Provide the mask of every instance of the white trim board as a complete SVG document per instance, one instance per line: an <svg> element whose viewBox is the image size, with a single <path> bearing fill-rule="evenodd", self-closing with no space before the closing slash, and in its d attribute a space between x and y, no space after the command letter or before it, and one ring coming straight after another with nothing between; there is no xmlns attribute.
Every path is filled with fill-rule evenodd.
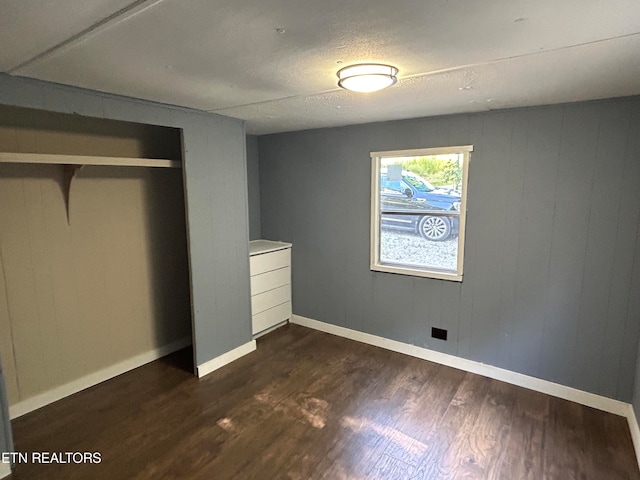
<svg viewBox="0 0 640 480"><path fill-rule="evenodd" d="M77 155L51 154L18 153L4 152L0 152L0 163L24 163L47 164L80 165L115 166L146 167L173 168L182 168L182 163L179 161L163 159L141 158L109 157Z"/></svg>
<svg viewBox="0 0 640 480"><path fill-rule="evenodd" d="M640 427L632 405L624 402L541 379L489 365L397 341L315 320L293 314L289 322L360 342L455 368L533 390L621 416L626 418L629 426L637 461L640 468Z"/></svg>
<svg viewBox="0 0 640 480"><path fill-rule="evenodd" d="M191 337L186 337L169 344L135 356L70 382L9 406L9 413L12 420L23 415L49 404L95 385L158 359L171 353L191 345L192 341Z"/></svg>
<svg viewBox="0 0 640 480"><path fill-rule="evenodd" d="M243 356L256 350L256 340L252 340L224 354L197 366L197 372L199 379L206 375L238 359Z"/></svg>

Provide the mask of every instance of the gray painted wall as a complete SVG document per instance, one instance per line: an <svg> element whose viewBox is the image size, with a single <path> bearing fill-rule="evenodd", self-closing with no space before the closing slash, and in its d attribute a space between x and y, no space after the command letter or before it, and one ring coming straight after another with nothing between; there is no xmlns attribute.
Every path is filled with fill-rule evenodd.
<svg viewBox="0 0 640 480"><path fill-rule="evenodd" d="M102 118L181 128L183 136L185 196L190 269L193 335L196 364L200 364L219 356L251 340L251 322L248 247L248 218L244 127L241 121L198 111L173 107L0 74L0 104L26 107Z"/></svg>
<svg viewBox="0 0 640 480"><path fill-rule="evenodd" d="M249 227L250 240L261 239L260 203L259 155L258 144L258 136L247 135L246 139L247 147L247 174L248 196Z"/></svg>
<svg viewBox="0 0 640 480"><path fill-rule="evenodd" d="M259 137L262 235L266 238L293 242L293 309L295 314L482 362L625 401L632 400L640 322L640 248L637 235L640 212L640 97L625 99L432 118L279 134ZM458 283L369 271L370 151L474 144L470 168L464 282ZM449 341L429 338L432 325L449 330Z"/></svg>
<svg viewBox="0 0 640 480"><path fill-rule="evenodd" d="M633 392L632 405L640 428L640 351L639 353L636 365L636 371L634 381L634 388Z"/></svg>

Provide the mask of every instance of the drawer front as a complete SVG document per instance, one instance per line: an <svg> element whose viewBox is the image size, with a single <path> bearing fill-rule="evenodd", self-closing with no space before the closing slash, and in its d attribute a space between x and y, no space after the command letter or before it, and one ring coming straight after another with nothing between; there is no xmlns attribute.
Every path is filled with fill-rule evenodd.
<svg viewBox="0 0 640 480"><path fill-rule="evenodd" d="M285 285L272 290L269 290L265 292L251 297L252 313L254 315L284 303L291 301L291 289L290 285Z"/></svg>
<svg viewBox="0 0 640 480"><path fill-rule="evenodd" d="M291 251L289 248L277 251L253 256L250 257L250 275L253 276L266 272L290 266L291 260Z"/></svg>
<svg viewBox="0 0 640 480"><path fill-rule="evenodd" d="M254 296L281 286L290 284L291 275L291 271L290 267L287 267L271 271L258 275L253 276L250 278L251 288L251 295Z"/></svg>
<svg viewBox="0 0 640 480"><path fill-rule="evenodd" d="M291 302L287 302L285 303L252 316L252 333L256 334L277 324L291 317Z"/></svg>

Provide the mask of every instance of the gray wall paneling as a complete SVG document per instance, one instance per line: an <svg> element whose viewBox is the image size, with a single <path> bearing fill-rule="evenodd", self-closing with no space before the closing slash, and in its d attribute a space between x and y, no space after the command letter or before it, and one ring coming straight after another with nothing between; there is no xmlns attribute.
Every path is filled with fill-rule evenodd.
<svg viewBox="0 0 640 480"><path fill-rule="evenodd" d="M293 309L296 314L467 358L625 401L632 399L640 318L638 292L640 252L637 237L640 214L639 97L620 99L286 133L259 137L262 235L293 243ZM369 271L370 151L474 144L470 168L469 198L464 283L456 283ZM450 330L448 342L429 338L432 325Z"/></svg>
<svg viewBox="0 0 640 480"><path fill-rule="evenodd" d="M242 121L187 109L174 107L9 76L2 73L0 77L0 104L17 106L110 119L181 128L183 135L185 196L189 251L194 351L196 366L217 357L251 340L251 326L248 249L248 219L245 147L245 135Z"/></svg>
<svg viewBox="0 0 640 480"><path fill-rule="evenodd" d="M625 324L624 337L620 363L620 368L625 377L633 377L635 381L633 386L622 385L622 388L626 388L628 394L633 395L633 404L636 415L640 420L640 352L638 346L638 337L640 333L640 322L629 322ZM637 153L640 149L640 111L636 108L631 111L630 136L626 157L624 187L630 197L637 200L640 194L636 175L640 175L640 160ZM626 309L626 316L633 318L640 317L640 274L640 226L635 236L635 247L636 255L634 259L629 288L630 292ZM633 363L625 361L632 356L636 351L637 362Z"/></svg>
<svg viewBox="0 0 640 480"><path fill-rule="evenodd" d="M574 369L566 357L567 347L570 351L575 352L581 312L585 259L588 236L591 189L595 177L597 136L600 122L600 104L586 104L565 112L562 125L563 133L555 187L555 203L549 272L549 279L545 319L542 358L542 373L551 380L563 384L571 383Z"/></svg>
<svg viewBox="0 0 640 480"><path fill-rule="evenodd" d="M248 202L249 222L249 235L251 240L260 239L261 235L260 204L260 193L258 140L258 136L247 135L246 139L247 173Z"/></svg>
<svg viewBox="0 0 640 480"><path fill-rule="evenodd" d="M547 286L550 264L551 238L553 227L557 170L562 121L562 109L551 111L541 110L531 111L528 115L526 144L520 153L525 164L522 191L522 202L520 210L517 214L520 218L517 242L519 247L514 278L516 308L514 313L509 364L511 369L530 375L539 376L546 310Z"/></svg>
<svg viewBox="0 0 640 480"><path fill-rule="evenodd" d="M625 314L619 308L626 307L628 299L630 274L633 264L633 257L626 252L633 252L637 227L637 218L630 224L620 222L621 217L627 217L638 208L637 202L622 205L625 156L629 133L629 107L622 104L602 104L595 152L595 165L607 168L599 168L591 183L585 260L583 274L583 294L573 361L575 385L579 388L590 391L598 388L604 394L612 395L616 390L617 376L606 378L612 370L617 369L623 339ZM622 313L622 317L611 316L612 310ZM592 352L603 352L599 359ZM620 209L611 207L620 204ZM629 246L628 237L633 241Z"/></svg>

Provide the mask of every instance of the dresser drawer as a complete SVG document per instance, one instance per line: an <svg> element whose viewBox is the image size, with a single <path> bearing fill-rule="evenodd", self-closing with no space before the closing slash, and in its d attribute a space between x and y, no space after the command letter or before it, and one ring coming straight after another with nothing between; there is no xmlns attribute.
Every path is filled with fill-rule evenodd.
<svg viewBox="0 0 640 480"><path fill-rule="evenodd" d="M288 248L283 250L257 255L250 256L250 275L252 276L279 269L290 266L291 262L291 250Z"/></svg>
<svg viewBox="0 0 640 480"><path fill-rule="evenodd" d="M291 302L287 302L252 316L252 330L253 334L256 334L290 318L291 316Z"/></svg>
<svg viewBox="0 0 640 480"><path fill-rule="evenodd" d="M271 271L250 277L250 279L252 296L260 294L269 290L272 290L281 286L290 284L291 276L291 270L289 266L281 269Z"/></svg>
<svg viewBox="0 0 640 480"><path fill-rule="evenodd" d="M253 315L260 313L273 307L290 301L291 297L291 285L285 285L271 290L266 291L263 293L252 296L251 301Z"/></svg>

